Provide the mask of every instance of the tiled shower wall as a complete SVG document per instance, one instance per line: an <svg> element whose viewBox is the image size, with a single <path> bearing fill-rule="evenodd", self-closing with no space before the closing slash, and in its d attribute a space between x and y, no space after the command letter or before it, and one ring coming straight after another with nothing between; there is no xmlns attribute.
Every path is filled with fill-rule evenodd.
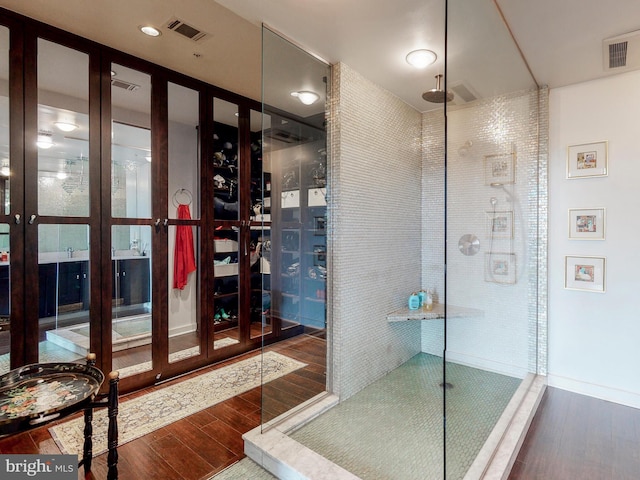
<svg viewBox="0 0 640 480"><path fill-rule="evenodd" d="M521 377L528 372L544 371L538 367L538 339L546 317L546 296L539 295L546 290L546 270L539 268L538 258L546 258L546 157L539 155L539 147L547 144L546 120L538 125L538 115L545 119L547 92L533 90L448 108L447 123L448 138L446 191L447 209L446 217L447 243L443 243L445 223L444 133L444 118L441 110L423 114L423 216L425 220L422 228L424 268L422 278L424 287L436 289L440 296L444 291L444 261L446 256L446 290L447 305L471 308L478 312L459 318L449 318L447 325L447 360ZM515 183L496 188L485 183L485 156L515 153ZM515 253L515 278L513 283L497 283L487 274L486 259L487 252ZM440 356L444 347L443 321L422 322L422 350ZM492 198L497 211L513 212L513 238L496 238L490 234L488 215L493 212ZM474 235L480 244L478 254L466 256L457 248L462 235ZM542 336L542 346L546 344L546 337Z"/></svg>
<svg viewBox="0 0 640 480"><path fill-rule="evenodd" d="M328 209L332 251L331 320L332 362L332 390L344 400L406 361L420 351L420 322L388 323L385 317L389 313L406 305L409 294L420 288L421 262L421 115L398 98L367 80L343 63L332 67L331 119L330 126L332 164L331 193Z"/></svg>

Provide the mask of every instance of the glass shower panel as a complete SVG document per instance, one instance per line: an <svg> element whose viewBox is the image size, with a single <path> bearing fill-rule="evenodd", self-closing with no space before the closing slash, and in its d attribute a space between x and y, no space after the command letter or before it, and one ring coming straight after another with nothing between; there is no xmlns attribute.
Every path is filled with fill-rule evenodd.
<svg viewBox="0 0 640 480"><path fill-rule="evenodd" d="M90 300L89 225L51 224L39 224L38 229L39 314L39 362L65 362L82 361L90 351L90 331L89 318Z"/></svg>
<svg viewBox="0 0 640 480"><path fill-rule="evenodd" d="M38 39L38 135L37 139L38 153L38 215L43 215L76 217L89 215L89 128L88 119L89 55L46 40Z"/></svg>
<svg viewBox="0 0 640 480"><path fill-rule="evenodd" d="M201 242L199 221L200 216L199 122L199 92L173 83L168 83L168 131L169 165L168 185L170 197L168 206L169 218L178 224L168 226L168 256L167 263L169 271L168 283L168 358L170 363L200 354L200 336L203 332L200 323L200 280L199 255Z"/></svg>
<svg viewBox="0 0 640 480"><path fill-rule="evenodd" d="M430 281L446 299L445 379L445 479L462 479L472 466L507 405L525 377L536 372L537 271L538 171L538 90L494 2L490 0L472 1L448 0L448 53L445 88L455 95L447 105L446 160L440 167L446 172L446 284L436 277ZM462 95L462 91L473 92L473 98ZM429 197L443 192L426 192Z"/></svg>
<svg viewBox="0 0 640 480"><path fill-rule="evenodd" d="M295 336L296 352L288 352L294 357L313 359L310 374L322 389L326 388L327 354L326 313L327 246L326 237L327 186L326 121L328 65L263 27L263 99L262 124L262 206L254 213L261 222L262 231L256 235L256 242L262 245L262 263L254 278L262 280L262 293L255 292L256 315L260 309L263 334L271 330L284 336ZM267 422L324 390L291 388L299 380L285 377L263 385L262 406L262 421ZM315 98L309 102L303 92ZM265 346L262 352L267 353L269 347Z"/></svg>

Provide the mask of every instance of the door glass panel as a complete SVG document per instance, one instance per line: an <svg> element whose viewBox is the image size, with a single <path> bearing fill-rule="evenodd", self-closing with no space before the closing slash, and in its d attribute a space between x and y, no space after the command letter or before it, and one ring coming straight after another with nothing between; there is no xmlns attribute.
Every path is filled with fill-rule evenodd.
<svg viewBox="0 0 640 480"><path fill-rule="evenodd" d="M264 163L262 145L262 115L260 111L250 110L250 142L251 164L251 183L250 187L251 201L251 208L250 277L251 285L250 308L250 337L254 338L274 332L270 316L271 300L271 294L270 290L271 278L271 177L269 165Z"/></svg>
<svg viewBox="0 0 640 480"><path fill-rule="evenodd" d="M88 85L89 58L87 54L38 38L38 135L37 139L38 153L38 215L69 216L89 216L89 164Z"/></svg>
<svg viewBox="0 0 640 480"><path fill-rule="evenodd" d="M39 315L39 362L63 362L82 361L90 350L90 331L89 318L90 298L89 225L51 224L39 224L38 229Z"/></svg>
<svg viewBox="0 0 640 480"><path fill-rule="evenodd" d="M9 30L5 27L0 27L0 203L0 211L7 215L10 213L9 195L10 183L10 167L9 112L9 91L8 87L9 71Z"/></svg>
<svg viewBox="0 0 640 480"><path fill-rule="evenodd" d="M11 296L10 275L10 261L9 224L0 224L0 375L7 373L10 369L10 346L11 348L10 335L11 324L10 319Z"/></svg>
<svg viewBox="0 0 640 480"><path fill-rule="evenodd" d="M238 182L239 178L238 123L238 106L215 97L214 102L214 137L213 144L214 156L213 160L214 172L214 192L215 220L238 220L239 214Z"/></svg>
<svg viewBox="0 0 640 480"><path fill-rule="evenodd" d="M176 226L170 225L168 231L168 274L169 308L168 313L169 363L200 354L200 335L202 331L200 324L200 278L199 259L200 243L199 226L181 224ZM168 83L168 110L169 114L168 135L169 159L169 186L170 198L168 208L169 218L184 221L191 219L196 220L200 219L199 194L200 189L199 150L199 92L176 84Z"/></svg>
<svg viewBox="0 0 640 480"><path fill-rule="evenodd" d="M151 286L151 226L139 226L118 225L112 227L111 251L112 257L112 336L113 368L119 370L121 378L152 369L151 354L152 329Z"/></svg>
<svg viewBox="0 0 640 480"><path fill-rule="evenodd" d="M112 216L118 218L151 218L151 165L152 161L150 120L151 76L117 64L112 64L112 70L115 74L112 79L112 145L111 176Z"/></svg>
<svg viewBox="0 0 640 480"><path fill-rule="evenodd" d="M227 347L239 343L239 329L238 325L239 305L239 230L236 226L227 229L223 228L216 230L214 241L214 315L213 319L214 337L213 349L218 349Z"/></svg>

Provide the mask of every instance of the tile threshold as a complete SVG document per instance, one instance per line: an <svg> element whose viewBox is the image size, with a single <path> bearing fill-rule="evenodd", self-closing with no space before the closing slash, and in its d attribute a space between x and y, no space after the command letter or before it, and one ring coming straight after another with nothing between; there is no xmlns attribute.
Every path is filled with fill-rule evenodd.
<svg viewBox="0 0 640 480"><path fill-rule="evenodd" d="M298 407L282 415L262 426L257 427L243 435L245 454L263 468L281 480L359 480L361 479L288 436L338 404L340 399L335 395L325 392L309 400ZM465 476L463 480L490 480L507 479L546 387L546 377L530 374L524 379L497 423Z"/></svg>

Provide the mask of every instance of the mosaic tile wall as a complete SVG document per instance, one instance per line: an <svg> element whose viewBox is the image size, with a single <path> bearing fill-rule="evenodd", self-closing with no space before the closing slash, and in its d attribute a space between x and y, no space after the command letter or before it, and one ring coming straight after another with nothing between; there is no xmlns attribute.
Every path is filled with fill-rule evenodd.
<svg viewBox="0 0 640 480"><path fill-rule="evenodd" d="M344 400L406 361L420 351L420 322L388 323L385 318L387 314L406 305L409 294L420 288L421 260L421 115L395 96L365 79L345 64L337 64L332 69L331 119L330 126L332 168L331 191L328 208L332 261L331 305L332 375L332 390Z"/></svg>
<svg viewBox="0 0 640 480"><path fill-rule="evenodd" d="M539 355L536 334L546 323L546 285L546 270L540 270L545 279L538 278L538 258L546 258L546 157L538 155L539 145L546 146L547 140L546 121L538 127L538 112L545 114L546 91L532 91L513 94L448 109L447 209L447 304L476 309L480 313L462 318L450 318L447 324L447 360L522 377L529 371L542 371L545 355ZM444 174L443 115L441 111L423 114L423 163L424 179L423 208L425 222L423 226L423 249L424 267L422 279L425 288L435 287L441 294L444 290L444 197ZM514 157L515 183L492 187L485 171L495 154L508 159L511 153ZM422 347L425 352L441 355L444 345L443 322L423 322ZM498 279L489 273L487 252L500 252L512 261L509 266L515 274ZM513 218L513 235L491 234L490 218L495 212L510 212L505 215ZM466 256L457 248L462 235L473 235L478 238L480 248L478 254ZM538 223L539 203L543 212ZM495 280L510 281L501 284Z"/></svg>

